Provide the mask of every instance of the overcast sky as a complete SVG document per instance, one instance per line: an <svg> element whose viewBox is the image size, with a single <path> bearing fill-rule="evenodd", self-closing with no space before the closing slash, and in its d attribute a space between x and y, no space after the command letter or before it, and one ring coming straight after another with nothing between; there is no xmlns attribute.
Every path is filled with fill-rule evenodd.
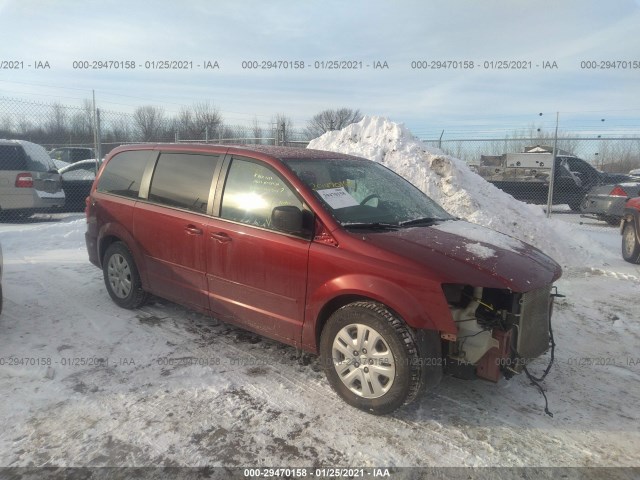
<svg viewBox="0 0 640 480"><path fill-rule="evenodd" d="M423 137L437 137L444 128L448 138L507 133L536 124L550 129L559 110L562 124L582 131L610 133L638 133L640 125L640 0L532 0L448 0L444 1L372 0L140 1L67 1L0 0L0 61L24 62L21 70L0 69L0 95L75 105L95 91L99 106L106 110L129 112L143 103L163 106L169 114L198 100L212 100L229 123L250 123L254 117L266 124L274 113L285 113L299 126L321 109L346 106L401 122ZM101 70L73 69L74 61L135 61L136 69ZM243 69L242 61L303 61L304 69ZM426 69L411 68L414 61L474 62L474 68ZM171 71L146 68L159 60L181 60L193 63L191 69ZM362 62L363 67L355 70L325 70L319 66L332 60ZM502 60L521 62L525 70L498 70L494 68ZM619 62L616 69L586 68L602 61ZM219 69L203 70L206 61L218 61ZM49 62L49 69L34 69L36 61ZM373 69L374 62L386 63L389 69Z"/></svg>

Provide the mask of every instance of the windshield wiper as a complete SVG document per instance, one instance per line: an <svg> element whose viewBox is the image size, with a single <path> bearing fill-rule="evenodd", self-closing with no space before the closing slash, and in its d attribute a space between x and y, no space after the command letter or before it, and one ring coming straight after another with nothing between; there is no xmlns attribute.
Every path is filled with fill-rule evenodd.
<svg viewBox="0 0 640 480"><path fill-rule="evenodd" d="M437 222L447 220L442 218L427 217L419 218L411 220L400 222L399 225L405 227L405 226L420 225L430 226Z"/></svg>
<svg viewBox="0 0 640 480"><path fill-rule="evenodd" d="M353 223L347 223L343 224L343 227L348 229L351 228L363 229L382 230L396 230L400 228L399 224L386 223L382 222L355 222Z"/></svg>

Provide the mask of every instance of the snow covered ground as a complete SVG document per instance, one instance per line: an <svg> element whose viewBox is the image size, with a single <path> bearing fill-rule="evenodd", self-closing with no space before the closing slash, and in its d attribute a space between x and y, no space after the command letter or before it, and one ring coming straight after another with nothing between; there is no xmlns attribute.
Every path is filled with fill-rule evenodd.
<svg viewBox="0 0 640 480"><path fill-rule="evenodd" d="M314 357L299 354L294 349L198 315L176 305L159 301L134 312L115 307L106 293L99 270L88 263L83 238L85 224L82 215L68 215L42 223L4 224L0 229L5 258L5 310L0 317L1 387L4 399L0 404L0 466L270 465L275 466L348 465L367 466L637 466L639 457L640 363L637 294L640 283L640 269L619 259L618 230L595 221L579 225L577 215L559 215L575 232L592 237L594 250L611 250L606 262L568 272L557 285L567 297L558 301L555 313L556 363L544 383L554 418L544 415L542 396L522 377L494 384L445 378L438 390L388 417L374 417L346 406L330 389ZM532 367L538 373L544 369L546 358Z"/></svg>
<svg viewBox="0 0 640 480"><path fill-rule="evenodd" d="M486 209L504 207L505 199L485 186L486 201L465 191L466 168L453 159L422 152L443 167L437 180L418 164L407 165L407 176L424 174L424 188L455 214L482 223L493 221L495 227L530 242L561 258L565 272L557 287L566 297L557 301L553 323L557 346L555 364L544 383L553 417L545 415L542 395L522 376L496 384L445 378L438 389L392 415L377 418L349 407L332 392L315 357L160 300L135 311L119 309L106 294L100 270L88 263L84 240L85 222L82 214L67 214L0 226L5 268L3 283L5 302L0 324L0 466L549 466L638 466L640 455L640 310L638 306L640 267L621 260L619 230L569 213L559 213L548 223L538 208L509 201L509 210L488 215ZM533 374L541 374L549 356L532 365Z"/></svg>

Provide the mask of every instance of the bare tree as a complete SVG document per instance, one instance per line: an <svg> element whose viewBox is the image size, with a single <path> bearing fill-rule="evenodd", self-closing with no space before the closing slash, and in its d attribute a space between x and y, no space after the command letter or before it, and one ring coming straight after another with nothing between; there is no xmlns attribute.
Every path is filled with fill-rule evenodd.
<svg viewBox="0 0 640 480"><path fill-rule="evenodd" d="M21 136L25 136L29 135L34 128L35 128L32 122L23 116L20 116L20 117L17 123L17 127L18 127L17 131Z"/></svg>
<svg viewBox="0 0 640 480"><path fill-rule="evenodd" d="M608 172L625 173L633 169L640 167L640 151L638 148L640 145L640 141L636 140L624 141L615 141L604 139L599 142L597 155L599 160L597 166L603 170Z"/></svg>
<svg viewBox="0 0 640 480"><path fill-rule="evenodd" d="M225 144L231 144L242 143L238 141L236 132L230 126L222 124L218 129L218 142Z"/></svg>
<svg viewBox="0 0 640 480"><path fill-rule="evenodd" d="M13 121L10 115L4 115L1 120L0 123L0 131L2 131L3 136L8 137L9 137L13 127Z"/></svg>
<svg viewBox="0 0 640 480"><path fill-rule="evenodd" d="M133 118L135 127L142 141L147 141L160 140L164 133L165 127L164 109L149 105L139 107L134 111Z"/></svg>
<svg viewBox="0 0 640 480"><path fill-rule="evenodd" d="M214 105L208 101L205 101L194 104L193 108L194 112L194 120L197 127L204 133L208 131L210 136L214 136L222 124L223 120L218 110Z"/></svg>
<svg viewBox="0 0 640 480"><path fill-rule="evenodd" d="M111 121L108 129L107 130L107 138L114 142L125 142L131 140L131 127L129 119L124 117L120 117L115 119Z"/></svg>
<svg viewBox="0 0 640 480"><path fill-rule="evenodd" d="M341 108L337 109L327 109L315 115L307 122L307 126L305 132L310 139L315 138L329 131L341 129L352 123L360 121L363 117L358 108L355 110L348 108Z"/></svg>
<svg viewBox="0 0 640 480"><path fill-rule="evenodd" d="M291 140L293 128L293 123L291 118L282 113L277 113L272 119L272 123L274 126L276 142L277 145L286 145Z"/></svg>
<svg viewBox="0 0 640 480"><path fill-rule="evenodd" d="M254 116L252 129L253 141L252 143L258 143L256 144L262 143L263 133L262 127L260 126L258 121L256 117L255 118Z"/></svg>
<svg viewBox="0 0 640 480"><path fill-rule="evenodd" d="M219 131L223 122L222 118L218 110L213 104L208 101L204 101L193 104L191 108L186 107L182 109L177 119L177 124L182 136L187 139L204 139L205 136L212 138L219 136Z"/></svg>
<svg viewBox="0 0 640 480"><path fill-rule="evenodd" d="M190 140L195 139L200 136L200 132L196 130L193 113L189 107L183 107L180 112L178 116L177 121L181 137Z"/></svg>
<svg viewBox="0 0 640 480"><path fill-rule="evenodd" d="M45 125L45 130L52 138L61 139L67 138L69 131L67 114L64 106L57 102L51 105L51 111L50 116Z"/></svg>
<svg viewBox="0 0 640 480"><path fill-rule="evenodd" d="M92 104L90 100L85 99L81 110L73 115L71 119L71 130L73 134L79 142L91 142L92 138L93 122L93 111Z"/></svg>

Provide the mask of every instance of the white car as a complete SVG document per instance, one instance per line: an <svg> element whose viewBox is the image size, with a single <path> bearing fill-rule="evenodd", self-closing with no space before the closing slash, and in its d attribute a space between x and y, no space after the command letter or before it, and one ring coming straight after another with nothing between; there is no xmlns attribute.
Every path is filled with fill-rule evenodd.
<svg viewBox="0 0 640 480"><path fill-rule="evenodd" d="M24 140L0 140L0 220L12 220L27 217L36 212L48 212L62 208L65 202L60 175L52 160L42 146Z"/></svg>

